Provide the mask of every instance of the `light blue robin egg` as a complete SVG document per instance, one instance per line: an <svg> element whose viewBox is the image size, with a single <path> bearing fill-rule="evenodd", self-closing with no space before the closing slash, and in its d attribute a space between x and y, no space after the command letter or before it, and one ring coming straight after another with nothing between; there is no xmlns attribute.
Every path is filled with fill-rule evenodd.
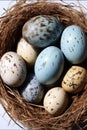
<svg viewBox="0 0 87 130"><path fill-rule="evenodd" d="M73 64L78 64L84 61L87 57L87 38L85 33L82 29L82 28L76 25L71 25L67 27L66 27L62 34L61 39L61 43L60 41L61 45L60 44L61 48L61 49L65 56L67 60Z"/></svg>
<svg viewBox="0 0 87 130"><path fill-rule="evenodd" d="M54 83L58 80L61 75L63 71L64 65L64 58L62 53L60 49L54 46L50 46L50 47L45 48L39 55L36 60L34 68L35 72L35 74L39 82L45 85L49 85Z"/></svg>
<svg viewBox="0 0 87 130"><path fill-rule="evenodd" d="M58 39L59 39L60 36L63 30L63 26L60 21L56 18L52 16L46 15L41 15L34 17L27 21L24 25L22 31L22 35L26 41L30 43L28 44L30 44L37 47L45 47L52 44Z"/></svg>
<svg viewBox="0 0 87 130"><path fill-rule="evenodd" d="M44 95L44 89L42 85L40 84L35 75L35 74L32 73L28 75L25 82L23 86L23 88L21 92L21 94L26 101L32 103L38 104L42 99Z"/></svg>

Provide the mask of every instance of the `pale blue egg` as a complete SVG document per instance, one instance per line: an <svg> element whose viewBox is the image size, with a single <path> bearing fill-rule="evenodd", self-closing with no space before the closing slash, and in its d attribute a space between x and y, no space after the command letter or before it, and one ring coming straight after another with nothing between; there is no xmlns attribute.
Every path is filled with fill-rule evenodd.
<svg viewBox="0 0 87 130"><path fill-rule="evenodd" d="M47 85L49 85L55 83L60 77L63 71L64 65L64 58L62 53L60 49L54 46L50 46L50 47L45 48L39 55L36 60L35 65L35 69L34 67L35 73L35 74L40 83Z"/></svg>
<svg viewBox="0 0 87 130"><path fill-rule="evenodd" d="M24 25L22 30L22 34L25 40L27 40L29 43L30 44L37 47L45 47L54 43L55 41L56 43L57 38L58 40L63 30L63 26L59 20L52 16L46 15L40 15L35 17L34 17L27 21Z"/></svg>
<svg viewBox="0 0 87 130"><path fill-rule="evenodd" d="M61 49L65 56L67 60L73 64L78 64L84 61L87 57L87 38L85 33L82 29L82 28L76 25L71 25L67 27L66 27L62 34L61 38L61 42L60 43Z"/></svg>
<svg viewBox="0 0 87 130"><path fill-rule="evenodd" d="M42 99L44 95L44 89L42 85L40 84L35 75L31 73L31 74L28 75L25 82L23 86L23 88L21 92L21 94L26 101L32 103L38 104Z"/></svg>

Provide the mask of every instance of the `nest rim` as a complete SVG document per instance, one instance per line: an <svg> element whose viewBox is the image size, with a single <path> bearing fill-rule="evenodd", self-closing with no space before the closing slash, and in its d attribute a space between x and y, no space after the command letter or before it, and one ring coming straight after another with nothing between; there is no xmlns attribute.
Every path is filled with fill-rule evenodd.
<svg viewBox="0 0 87 130"><path fill-rule="evenodd" d="M85 119L87 112L87 99L86 101L87 94L87 90L85 86L85 88L81 93L72 98L73 102L67 110L61 115L57 117L53 117L48 114L48 113L44 111L44 109L42 105L34 105L26 102L20 95L18 91L18 90L11 89L3 83L3 82L0 77L0 85L1 85L0 89L0 93L1 97L0 96L0 101L6 111L11 117L14 121L16 119L21 123L28 127L31 127L32 129L45 130L57 130L59 127L59 130L68 129L75 126L78 128L83 127L86 125L87 121ZM60 19L65 25L66 26L73 24L79 25L85 32L86 34L87 32L87 20L83 12L80 12L74 9L73 8L71 5L64 5L59 3L49 2L38 2L34 3L30 3L26 5L26 4L18 3L6 13L6 15L0 19L1 20L0 27L0 44L1 42L0 49L0 58L6 52L11 50L15 51L15 50L17 43L21 36L21 31L20 31L24 23L32 17L42 14L48 15L52 15ZM8 105L8 108L7 106L3 101L2 99L4 99ZM15 36L18 34L17 31L19 32L19 36ZM27 11L29 14L27 12L26 18L25 15ZM14 37L12 39L12 37L14 33ZM11 38L10 42L9 44L9 40ZM43 119L42 116L46 118ZM15 109L18 108L18 111ZM79 108L76 106L80 106ZM13 23L15 24L13 25L12 22ZM12 26L11 26L12 23L13 26ZM79 22L78 20L79 17ZM21 115L20 117L18 116ZM16 19L16 23L15 21ZM75 108L75 112L74 110ZM38 113L39 111L39 115ZM66 121L67 119L67 123Z"/></svg>

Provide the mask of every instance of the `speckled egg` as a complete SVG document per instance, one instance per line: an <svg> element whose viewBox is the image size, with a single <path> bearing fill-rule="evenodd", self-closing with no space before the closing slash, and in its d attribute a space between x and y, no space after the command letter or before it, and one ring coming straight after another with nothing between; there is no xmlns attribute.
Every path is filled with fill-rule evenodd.
<svg viewBox="0 0 87 130"><path fill-rule="evenodd" d="M67 27L66 27L62 34L61 39L61 49L65 56L67 60L73 64L78 64L84 61L87 57L87 38L85 33L84 32L79 26L75 25L71 25Z"/></svg>
<svg viewBox="0 0 87 130"><path fill-rule="evenodd" d="M28 43L24 38L21 38L17 45L17 54L18 54L26 61L29 66L33 66L36 60L38 54L38 50L37 49L33 47L29 44Z"/></svg>
<svg viewBox="0 0 87 130"><path fill-rule="evenodd" d="M68 96L66 92L65 92L63 88L59 87L55 87L51 89L46 93L46 94L44 98L44 100L43 104L46 111L50 114L54 116L58 116L63 113L66 109L66 108L68 105Z"/></svg>
<svg viewBox="0 0 87 130"><path fill-rule="evenodd" d="M64 90L70 93L77 93L81 91L82 91L82 90L84 87L87 81L87 70L85 68L78 66L72 66L67 72L64 77L62 82L62 86Z"/></svg>
<svg viewBox="0 0 87 130"><path fill-rule="evenodd" d="M11 52L7 52L1 57L0 64L0 73L1 77L4 82L5 83L11 87L18 87L22 85L25 80L27 72L26 65L23 59L22 60L22 56L21 58L17 53L13 52L9 51Z"/></svg>
<svg viewBox="0 0 87 130"><path fill-rule="evenodd" d="M52 44L58 39L59 39L60 36L62 31L63 31L63 27L60 21L55 18L55 17L47 15L40 15L32 18L24 24L22 31L22 36L32 45L38 47L45 47Z"/></svg>
<svg viewBox="0 0 87 130"><path fill-rule="evenodd" d="M21 94L25 100L31 103L33 103L38 104L42 99L44 94L44 90L43 86L39 83L35 75L33 74L29 74L28 77L27 77L25 82L23 86L23 90L22 90Z"/></svg>
<svg viewBox="0 0 87 130"><path fill-rule="evenodd" d="M35 74L40 83L47 85L49 85L55 83L60 77L63 71L64 65L64 58L62 53L59 48L58 48L54 46L50 46L50 47L45 48L38 56L36 60L34 68L35 72Z"/></svg>

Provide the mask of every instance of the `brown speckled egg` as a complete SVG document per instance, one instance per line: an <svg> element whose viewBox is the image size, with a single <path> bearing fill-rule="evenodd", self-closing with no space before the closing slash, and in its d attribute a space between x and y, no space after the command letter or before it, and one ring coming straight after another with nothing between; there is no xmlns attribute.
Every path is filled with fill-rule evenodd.
<svg viewBox="0 0 87 130"><path fill-rule="evenodd" d="M30 45L30 43L29 45L27 41L25 41L24 37L23 39L22 37L18 43L17 50L17 54L19 54L22 58L23 56L23 58L27 63L29 66L33 66L36 60L38 54L38 50Z"/></svg>
<svg viewBox="0 0 87 130"><path fill-rule="evenodd" d="M32 46L41 47L46 47L46 46L54 44L59 38L62 32L64 27L63 26L59 20L52 16L46 15L38 15L40 16L36 16L27 21L23 26L22 33L23 38L27 40L25 41L28 41L30 45L31 44Z"/></svg>
<svg viewBox="0 0 87 130"><path fill-rule="evenodd" d="M46 111L50 114L54 116L58 116L64 112L65 111L68 104L68 96L66 92L65 92L63 88L59 87L55 87L55 88L50 89L46 94L44 98L44 100L43 104Z"/></svg>
<svg viewBox="0 0 87 130"><path fill-rule="evenodd" d="M67 72L64 77L62 82L62 86L64 90L70 93L77 93L81 91L84 87L86 83L87 79L87 70L85 68L78 66L72 66Z"/></svg>
<svg viewBox="0 0 87 130"><path fill-rule="evenodd" d="M25 80L27 72L26 65L23 59L22 60L22 56L21 58L17 53L13 52L9 51L11 52L7 52L1 57L0 64L0 74L3 81L5 83L11 87L18 87L22 85Z"/></svg>

